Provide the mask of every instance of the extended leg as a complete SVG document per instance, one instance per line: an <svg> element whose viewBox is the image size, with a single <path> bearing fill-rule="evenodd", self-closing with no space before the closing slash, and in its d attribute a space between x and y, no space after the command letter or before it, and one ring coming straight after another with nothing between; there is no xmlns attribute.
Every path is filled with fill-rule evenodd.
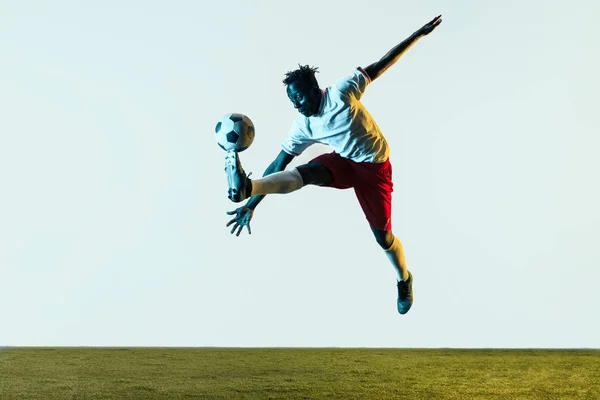
<svg viewBox="0 0 600 400"><path fill-rule="evenodd" d="M310 184L324 186L330 183L333 179L331 173L326 167L321 164L313 162L310 162L286 171L282 171L274 173L259 179L251 180L251 196L277 193L281 194L288 193L297 190L306 185Z"/></svg>
<svg viewBox="0 0 600 400"><path fill-rule="evenodd" d="M286 171L275 172L262 178L250 180L244 171L237 153L232 151L227 153L226 160L226 165L225 169L227 173L229 185L229 198L235 202L240 202L249 197L258 195L290 193L301 188L306 185L311 184L325 186L333 181L333 176L329 169L323 165L317 162L311 162Z"/></svg>

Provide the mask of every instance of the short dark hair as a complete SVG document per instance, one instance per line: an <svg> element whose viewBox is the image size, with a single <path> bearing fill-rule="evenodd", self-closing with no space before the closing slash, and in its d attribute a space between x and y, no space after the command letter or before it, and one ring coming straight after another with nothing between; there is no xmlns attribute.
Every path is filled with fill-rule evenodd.
<svg viewBox="0 0 600 400"><path fill-rule="evenodd" d="M290 84L296 82L300 82L310 87L314 86L318 88L319 86L316 78L314 73L318 73L318 67L311 67L308 65L302 65L298 64L299 68L293 71L287 72L283 81L284 85L288 86Z"/></svg>

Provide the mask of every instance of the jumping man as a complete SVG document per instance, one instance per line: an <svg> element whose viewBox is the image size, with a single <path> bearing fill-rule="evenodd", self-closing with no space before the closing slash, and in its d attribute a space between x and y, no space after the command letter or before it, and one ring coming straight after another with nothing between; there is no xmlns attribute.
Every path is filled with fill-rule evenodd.
<svg viewBox="0 0 600 400"><path fill-rule="evenodd" d="M237 237L245 226L251 235L250 222L255 208L267 194L290 193L308 184L341 189L353 188L363 211L377 242L384 250L397 274L397 309L400 314L407 314L413 303L412 274L408 271L401 242L392 232L391 211L393 184L388 144L373 118L360 101L366 88L401 57L403 53L419 39L431 33L442 22L440 14L393 48L379 60L363 68L358 66L350 75L339 80L332 86L322 90L315 76L316 68L305 65L285 74L284 82L288 97L300 114L295 120L278 156L267 168L262 179L249 179L243 169L237 151L227 152L225 169L228 177L230 199L237 203L249 198L247 204L227 213L235 216L226 226L234 225L231 234L237 229ZM291 161L314 143L328 144L334 152L321 155L304 164L290 170L284 170Z"/></svg>

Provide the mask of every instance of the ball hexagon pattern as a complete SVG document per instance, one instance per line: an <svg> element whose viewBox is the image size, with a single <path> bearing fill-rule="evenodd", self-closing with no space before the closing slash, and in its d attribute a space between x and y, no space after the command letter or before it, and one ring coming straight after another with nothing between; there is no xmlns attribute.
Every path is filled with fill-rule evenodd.
<svg viewBox="0 0 600 400"><path fill-rule="evenodd" d="M253 122L246 115L238 113L229 113L220 118L215 128L215 135L217 143L223 150L227 151L234 150L238 152L241 152L247 149L253 142L255 134L255 130Z"/></svg>

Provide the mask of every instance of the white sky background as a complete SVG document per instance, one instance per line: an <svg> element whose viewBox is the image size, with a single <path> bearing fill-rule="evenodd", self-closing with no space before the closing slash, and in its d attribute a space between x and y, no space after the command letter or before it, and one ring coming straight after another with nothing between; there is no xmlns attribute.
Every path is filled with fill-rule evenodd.
<svg viewBox="0 0 600 400"><path fill-rule="evenodd" d="M595 20L600 8L598 1L532 1L528 2L438 1L419 2L365 1L239 1L214 2L209 8L192 1L164 2L107 1L90 6L74 1L0 2L0 345L83 346L301 346L400 347L600 347L600 254L600 213L598 109L600 32ZM320 67L318 78L324 88L359 65L367 66L438 14L443 14L443 25L411 47L402 59L369 87L363 99L391 144L395 184L393 217L394 231L404 244L408 264L415 277L413 309L403 317L396 312L395 272L373 237L352 192L312 187L287 195L271 195L256 208L252 235L232 236L225 225L234 206L226 197L225 154L215 143L212 129L223 114L242 111L256 123L256 142L241 156L246 170L259 177L276 154L296 114L281 84L284 73L302 63ZM328 149L315 146L293 163L297 165Z"/></svg>

